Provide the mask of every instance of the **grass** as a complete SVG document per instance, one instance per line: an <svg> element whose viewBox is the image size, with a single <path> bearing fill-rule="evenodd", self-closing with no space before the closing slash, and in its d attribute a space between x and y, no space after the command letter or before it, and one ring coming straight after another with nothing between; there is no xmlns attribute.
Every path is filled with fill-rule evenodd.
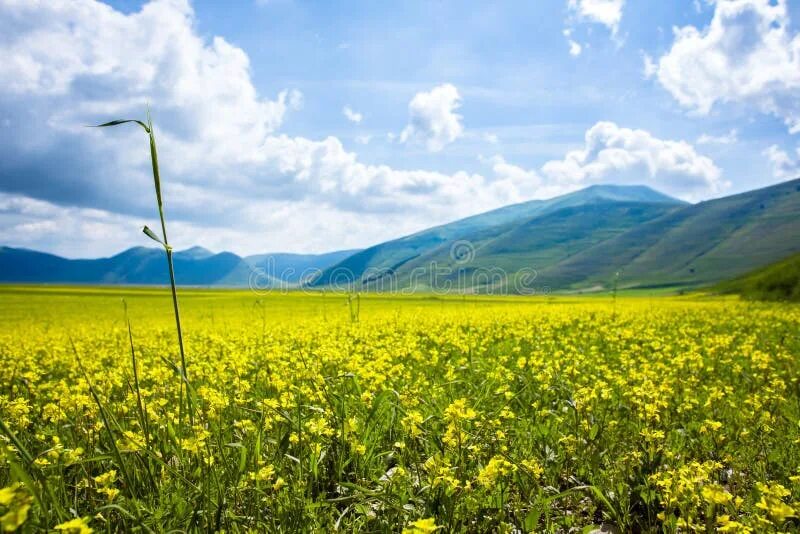
<svg viewBox="0 0 800 534"><path fill-rule="evenodd" d="M800 254L794 254L780 261L749 273L739 278L721 283L713 287L712 290L726 294L732 293L739 294L748 299L800 302Z"/></svg>
<svg viewBox="0 0 800 534"><path fill-rule="evenodd" d="M174 353L174 315L170 296L163 289L0 286L0 410L7 462L0 470L0 524L41 532L63 524L103 531L332 531L419 532L568 531L609 523L622 531L667 532L716 529L769 532L797 530L800 507L800 400L798 367L800 312L796 306L712 298L603 296L521 297L361 295L356 322L348 294L255 294L245 291L181 290L181 311L193 375L188 385L168 356ZM197 406L193 423L180 416L180 398L188 392Z"/></svg>

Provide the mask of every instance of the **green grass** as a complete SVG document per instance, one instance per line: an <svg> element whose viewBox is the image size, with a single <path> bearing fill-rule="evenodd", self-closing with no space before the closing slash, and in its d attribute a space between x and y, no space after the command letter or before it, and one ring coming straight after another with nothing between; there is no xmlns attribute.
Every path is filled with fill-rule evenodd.
<svg viewBox="0 0 800 534"><path fill-rule="evenodd" d="M724 282L711 288L712 291L738 294L747 299L800 302L800 254L795 254L780 261L730 281Z"/></svg>

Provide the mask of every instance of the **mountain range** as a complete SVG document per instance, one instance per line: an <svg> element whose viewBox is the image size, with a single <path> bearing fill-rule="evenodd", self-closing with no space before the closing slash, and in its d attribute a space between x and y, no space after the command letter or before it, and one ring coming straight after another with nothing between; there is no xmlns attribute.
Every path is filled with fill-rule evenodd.
<svg viewBox="0 0 800 534"><path fill-rule="evenodd" d="M534 200L493 210L360 250L344 250L321 255L265 254L243 257L228 252L216 253L197 247L174 253L176 276L180 284L203 286L245 286L254 281L260 286L305 285L316 288L345 285L354 290L461 290L471 292L516 292L597 290L618 287L700 286L734 278L800 251L800 178L761 189L690 205L644 186L598 185L547 200ZM162 250L142 247L132 248L110 258L73 260L31 250L0 247L0 282L112 284L168 284Z"/></svg>
<svg viewBox="0 0 800 534"><path fill-rule="evenodd" d="M324 270L312 284L318 286L354 284L356 288L390 289L413 287L420 290L454 288L470 291L497 291L520 292L607 289L619 283L620 287L697 286L732 278L800 251L800 179L765 188L691 205L643 186L594 186L549 200L536 200L509 206L367 248Z"/></svg>
<svg viewBox="0 0 800 534"><path fill-rule="evenodd" d="M26 249L0 247L0 282L12 283L35 283L161 285L170 283L163 250L155 248L135 247L108 258L92 259L68 259L54 255ZM259 287L274 287L282 285L296 285L303 274L323 269L353 254L357 250L347 250L315 255L279 253L241 257L229 252L215 253L201 247L193 247L186 250L174 252L173 258L177 281L182 285L240 287L255 284Z"/></svg>

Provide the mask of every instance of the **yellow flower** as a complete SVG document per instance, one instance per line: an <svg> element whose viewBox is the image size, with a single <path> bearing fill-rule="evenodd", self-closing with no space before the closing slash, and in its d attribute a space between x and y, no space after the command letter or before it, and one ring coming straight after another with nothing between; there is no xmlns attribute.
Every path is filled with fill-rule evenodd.
<svg viewBox="0 0 800 534"><path fill-rule="evenodd" d="M409 527L402 530L403 534L429 534L442 527L436 525L434 518L427 518L425 519L420 519L411 523Z"/></svg>
<svg viewBox="0 0 800 534"><path fill-rule="evenodd" d="M473 409L467 406L467 398L459 398L452 402L445 410L445 417L451 421L456 421L460 419L467 420L473 419L477 416L477 412Z"/></svg>
<svg viewBox="0 0 800 534"><path fill-rule="evenodd" d="M65 534L91 534L94 530L88 526L88 518L75 518L55 526L55 530L60 530L65 532Z"/></svg>
<svg viewBox="0 0 800 534"><path fill-rule="evenodd" d="M116 470L113 469L95 477L94 476L94 481L102 486L107 486L111 484L116 480L117 474Z"/></svg>
<svg viewBox="0 0 800 534"><path fill-rule="evenodd" d="M498 456L494 456L485 467L481 469L478 475L477 480L480 485L487 487L491 486L499 479L517 470L516 466L512 464L502 457Z"/></svg>
<svg viewBox="0 0 800 534"><path fill-rule="evenodd" d="M717 517L717 521L718 527L716 531L726 533L750 534L754 531L749 527L737 521L731 519L729 515L721 515Z"/></svg>
<svg viewBox="0 0 800 534"><path fill-rule="evenodd" d="M790 517L796 517L796 512L793 507L785 503L782 499L790 495L790 491L780 484L771 484L757 483L756 486L761 494L760 500L754 505L768 514L775 525L780 525Z"/></svg>
<svg viewBox="0 0 800 534"><path fill-rule="evenodd" d="M726 491L723 487L717 484L710 484L703 487L702 492L703 498L710 504L725 505L731 502L732 498L732 495Z"/></svg>
<svg viewBox="0 0 800 534"><path fill-rule="evenodd" d="M527 460L524 460L520 462L524 469L535 478L539 478L544 472L544 470L540 463L535 459L531 459Z"/></svg>
<svg viewBox="0 0 800 534"><path fill-rule="evenodd" d="M403 428L413 437L417 437L421 435L422 431L420 427L423 421L423 417L421 413L415 410L410 410L402 420Z"/></svg>
<svg viewBox="0 0 800 534"><path fill-rule="evenodd" d="M266 481L270 480L275 473L274 467L270 464L263 467L256 472L250 472L250 479L256 481Z"/></svg>
<svg viewBox="0 0 800 534"><path fill-rule="evenodd" d="M17 530L27 519L32 501L32 497L27 492L21 483L16 484L0 489L0 505L9 509L0 518L0 526L4 532L11 532Z"/></svg>

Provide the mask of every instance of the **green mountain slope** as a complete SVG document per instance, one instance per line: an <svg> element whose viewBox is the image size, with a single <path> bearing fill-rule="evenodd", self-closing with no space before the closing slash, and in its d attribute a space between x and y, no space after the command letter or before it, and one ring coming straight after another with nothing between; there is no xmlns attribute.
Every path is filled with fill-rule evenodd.
<svg viewBox="0 0 800 534"><path fill-rule="evenodd" d="M699 285L732 278L751 270L778 260L800 250L800 179L765 188L688 206L647 222L621 235L591 247L560 263L540 271L540 277L555 288L584 287L599 283L607 286L616 272L622 272L620 283L627 287L665 285Z"/></svg>
<svg viewBox="0 0 800 534"><path fill-rule="evenodd" d="M524 221L487 229L479 234L473 234L469 242L469 258L457 256L459 245L445 244L410 261L395 273L400 287L406 287L412 280L412 273L418 273L413 284L420 288L438 288L443 280L450 280L463 289L485 290L512 283L515 274L522 271L531 272L556 264L594 245L605 241L645 222L659 217L676 209L674 205L663 203L592 201L585 204L563 208Z"/></svg>
<svg viewBox="0 0 800 534"><path fill-rule="evenodd" d="M351 280L370 280L398 273L400 281L411 276L409 271L419 267L421 262L437 261L442 262L449 253L453 242L459 240L469 240L473 247L483 244L512 230L513 226L563 209L590 204L616 202L638 202L658 206L667 210L686 204L644 186L592 186L582 190L548 200L536 200L509 206L456 221L371 247L351 256L327 269L313 282L314 286L339 285ZM496 257L491 260L493 266L511 265Z"/></svg>
<svg viewBox="0 0 800 534"><path fill-rule="evenodd" d="M724 293L737 293L748 299L767 300L782 300L800 302L800 253L790 256L780 261L749 273L741 277L717 285L711 289Z"/></svg>
<svg viewBox="0 0 800 534"><path fill-rule="evenodd" d="M505 290L514 292L519 275L535 276L535 288L556 291L609 288L618 272L620 287L693 286L727 280L800 251L800 179L769 187L692 205L673 200L646 188L594 187L546 201L535 201L514 205L371 247L331 267L316 281L316 285L341 285L352 280L358 289L393 290L411 287L419 289L460 289L468 291Z"/></svg>

